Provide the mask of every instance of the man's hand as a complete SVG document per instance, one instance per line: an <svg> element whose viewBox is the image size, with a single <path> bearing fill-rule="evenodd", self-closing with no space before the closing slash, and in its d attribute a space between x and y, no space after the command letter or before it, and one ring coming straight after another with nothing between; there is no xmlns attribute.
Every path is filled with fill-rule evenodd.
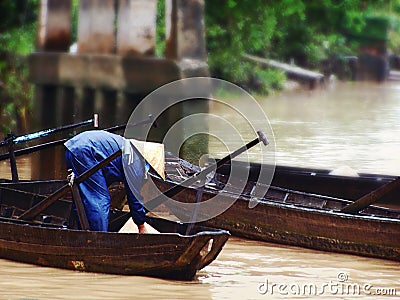
<svg viewBox="0 0 400 300"><path fill-rule="evenodd" d="M148 234L155 233L160 233L160 232L147 223L144 223L140 225L136 225L133 221L131 217L126 223L119 231L121 233L150 233Z"/></svg>
<svg viewBox="0 0 400 300"><path fill-rule="evenodd" d="M145 225L146 223L139 225L138 226L139 233L148 233L148 231Z"/></svg>

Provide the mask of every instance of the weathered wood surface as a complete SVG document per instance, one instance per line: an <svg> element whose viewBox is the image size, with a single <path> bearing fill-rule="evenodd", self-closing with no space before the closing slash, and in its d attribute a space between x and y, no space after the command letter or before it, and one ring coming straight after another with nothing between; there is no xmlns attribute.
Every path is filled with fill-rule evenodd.
<svg viewBox="0 0 400 300"><path fill-rule="evenodd" d="M157 218L149 218L145 221L162 233L156 234L117 233L129 218L129 214L114 210L110 212L109 232L101 232L85 231L74 229L74 223L71 219L71 200L60 200L49 207L33 221L29 222L16 219L16 217L35 204L43 200L45 196L37 195L17 188L23 184L8 184L0 184L0 257L2 258L44 266L62 268L82 271L129 275L141 275L175 279L192 280L197 272L216 259L229 237L229 232L196 226L190 235L185 235L186 225ZM24 189L45 191L46 184L35 182L25 183ZM51 185L47 192L58 187Z"/></svg>
<svg viewBox="0 0 400 300"><path fill-rule="evenodd" d="M228 238L227 233L209 231L190 236L184 236L176 233L164 234L131 234L104 232L95 232L53 228L14 223L8 219L0 218L0 257L7 259L44 266L62 268L82 271L129 275L141 275L175 279L192 280L197 271L214 260L219 253ZM206 253L202 252L203 247L208 245L209 241L213 240L211 251Z"/></svg>
<svg viewBox="0 0 400 300"><path fill-rule="evenodd" d="M255 184L248 181L244 190L235 190L235 186L229 186L229 192L219 193L218 190L226 181L223 176L217 175L215 183L220 182L204 190L202 201L208 201L218 194L219 196L217 205L223 206L227 203L231 203L231 198L236 197L236 202L221 214L201 224L226 229L235 235L263 241L299 246L314 249L382 258L392 260L400 261L400 210L370 207L356 215L342 213L340 210L353 201L304 193L271 186L265 196L258 199L259 203L253 208L249 208L250 201L254 201L251 192ZM178 203L195 203L197 190L189 188L174 197L178 202L170 202L166 203L172 212L186 213L189 219L193 211L185 211L185 206ZM173 168L180 168L177 164L170 163L168 172L171 181L162 181L152 178L159 190L164 191L182 180L178 172L173 173ZM212 211L207 210L209 206L203 206L198 209L199 216L204 219L208 215L213 215ZM219 211L219 207L213 207L213 211ZM180 172L184 174L185 170L181 167ZM148 198L145 194L145 203Z"/></svg>
<svg viewBox="0 0 400 300"><path fill-rule="evenodd" d="M391 182L396 176L380 174L360 173L356 176L332 175L332 170L283 166L277 165L275 169L271 185L304 192L309 193L322 195L350 200L356 200L387 183ZM400 186L393 191L380 198L376 205L390 207L400 209ZM235 168L247 168L249 173L249 180L254 181L258 180L261 167L268 169L273 167L266 165L263 166L257 163L251 163L249 169L247 163L241 162L235 162ZM219 173L226 175L230 174L230 164L227 164L219 170Z"/></svg>
<svg viewBox="0 0 400 300"><path fill-rule="evenodd" d="M36 205L26 210L19 218L23 220L30 220L34 218L38 215L45 209L54 203L61 198L67 193L70 188L69 184L65 185L47 197L42 201ZM89 169L88 169L74 179L74 184L78 184L84 181L98 171L108 164L113 160L118 157L122 154L122 150L120 149L108 157L107 157ZM84 208L81 202L81 209ZM83 222L86 220L81 220L79 221ZM86 218L86 216L83 217Z"/></svg>
<svg viewBox="0 0 400 300"><path fill-rule="evenodd" d="M392 192L395 189L400 187L400 178L397 178L390 182L369 193L358 199L353 203L350 204L341 210L342 212L347 213L357 213L362 210L366 208L370 205L379 202L380 198L381 198Z"/></svg>

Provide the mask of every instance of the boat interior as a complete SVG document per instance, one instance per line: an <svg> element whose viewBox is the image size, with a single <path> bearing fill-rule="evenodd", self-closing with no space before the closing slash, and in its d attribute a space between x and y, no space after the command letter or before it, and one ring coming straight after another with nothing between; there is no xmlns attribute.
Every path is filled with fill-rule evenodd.
<svg viewBox="0 0 400 300"><path fill-rule="evenodd" d="M48 196L66 184L68 183L62 180L46 181L23 181L16 183L3 180L0 184L0 220L4 222L9 222L46 227L69 229L80 229L74 212L73 205L72 196L70 192L45 209L37 216L33 219L28 221L19 219L19 216L42 201ZM172 220L162 218L148 214L146 222L161 233L177 233L182 235L195 234L206 231L218 231L213 229L200 226L193 226ZM130 218L130 214L126 208L122 209L115 207L111 208L109 218L109 232L118 232ZM120 184L110 187L111 196L120 198ZM114 203L119 203L115 206L121 206L119 202L113 199Z"/></svg>
<svg viewBox="0 0 400 300"><path fill-rule="evenodd" d="M207 180L205 191L215 194L223 192L225 194L235 196L239 195L241 199L249 201L256 201L259 203L272 203L286 205L293 205L299 207L324 210L327 211L338 212L348 205L355 201L337 198L321 195L292 190L275 186L266 185L265 183L248 180L245 181L241 178L234 178L231 176L214 172ZM186 161L178 158L171 157L167 157L166 162L166 167L167 179L173 182L181 182L199 172L201 168ZM392 209L375 205L371 205L359 212L360 215L400 219L400 210L396 209ZM260 195L255 193L257 186L265 185L260 191L268 191ZM192 186L197 189L199 182L198 182Z"/></svg>

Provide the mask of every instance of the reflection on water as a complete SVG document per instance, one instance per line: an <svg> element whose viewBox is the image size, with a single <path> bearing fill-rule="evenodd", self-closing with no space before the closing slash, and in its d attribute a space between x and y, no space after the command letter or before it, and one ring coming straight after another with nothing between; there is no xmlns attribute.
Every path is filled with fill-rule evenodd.
<svg viewBox="0 0 400 300"><path fill-rule="evenodd" d="M280 246L235 238L231 238L217 260L200 272L195 282L181 282L142 277L92 274L40 267L0 260L0 299L234 299L309 298L316 293L315 298L386 299L391 297L367 295L378 292L377 288L383 288L382 292L392 293L394 288L400 297L400 263L354 256L321 252L292 247ZM338 84L334 87L315 91L287 92L266 98L256 98L267 114L275 135L277 164L332 168L347 165L359 171L400 175L400 83L386 83L382 85L362 83ZM29 160L19 159L20 177L29 177ZM1 162L0 167L1 178L9 173L7 163ZM313 286L312 294L297 291L305 286ZM337 289L350 286L352 290L347 294ZM211 152L226 151L211 144ZM359 287L360 296L352 294L354 287ZM246 139L252 141L254 133L250 132ZM221 114L225 113L215 109L212 113ZM228 116L233 123L234 116Z"/></svg>
<svg viewBox="0 0 400 300"><path fill-rule="evenodd" d="M32 158L24 156L26 157L19 157L17 158L17 162L18 176L20 180L31 179L31 159ZM0 178L12 179L11 178L11 173L10 164L8 160L3 160L5 161L0 161Z"/></svg>

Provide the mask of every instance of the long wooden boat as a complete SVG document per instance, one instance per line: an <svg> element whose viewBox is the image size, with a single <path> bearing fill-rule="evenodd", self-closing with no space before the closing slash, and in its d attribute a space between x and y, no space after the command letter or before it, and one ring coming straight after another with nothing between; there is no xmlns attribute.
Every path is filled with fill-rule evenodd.
<svg viewBox="0 0 400 300"><path fill-rule="evenodd" d="M197 271L211 263L218 255L229 237L229 232L200 226L195 227L190 233L186 235L187 225L149 216L147 222L161 233L157 234L117 233L129 218L128 213L114 209L110 214L109 232L98 232L78 230L71 214L72 201L68 196L64 199L60 199L46 209L32 221L25 221L18 219L19 215L43 199L45 195L53 192L65 184L65 181L32 181L17 183L8 183L4 182L0 184L0 258L44 266L62 268L83 271L130 275L140 275L185 280L190 280L194 278Z"/></svg>
<svg viewBox="0 0 400 300"><path fill-rule="evenodd" d="M203 225L221 228L228 230L234 235L264 241L304 247L313 249L360 255L400 261L400 210L391 209L374 206L370 206L356 215L340 212L340 210L354 201L318 195L271 186L265 196L255 199L251 194L255 183L251 181L246 182L243 190L227 184L227 176L217 173L212 180L204 188L201 201L207 201L218 195L219 199L215 206L219 204L223 207L234 199L234 204L217 216L201 223ZM166 181L160 180L155 174L151 178L160 191L164 191L178 184L199 171L178 158L166 162L168 177ZM172 198L177 201L168 201L164 203L175 214L184 214L185 218L190 219L193 213L180 203L195 203L198 190L194 187L188 187ZM204 219L215 212L201 206L196 212L198 219ZM256 199L258 203L254 208L249 208L249 202ZM144 191L145 201L152 197L147 196ZM218 206L211 209L218 210Z"/></svg>
<svg viewBox="0 0 400 300"><path fill-rule="evenodd" d="M393 180L395 176L390 175L367 173L357 173L357 176L352 176L349 174L340 174L335 173L336 170L297 167L277 165L274 172L274 176L270 185L310 193L351 200L355 200ZM259 177L261 166L270 170L271 166L263 166L258 163L246 163L235 161L235 168L246 170L249 174L249 181L257 181ZM400 186L390 193L381 198L377 204L382 206L400 209L400 200L398 196L400 193ZM225 175L229 175L231 166L227 164L218 170L218 172Z"/></svg>

